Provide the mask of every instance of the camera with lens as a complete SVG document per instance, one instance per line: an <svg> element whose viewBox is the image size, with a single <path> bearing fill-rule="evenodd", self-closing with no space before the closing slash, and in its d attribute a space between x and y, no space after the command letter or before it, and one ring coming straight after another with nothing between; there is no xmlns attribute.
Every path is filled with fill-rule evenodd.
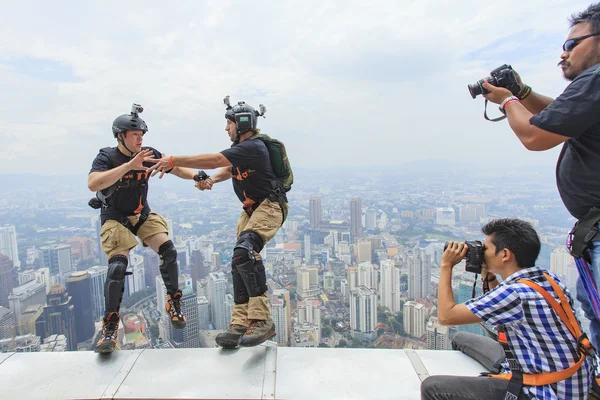
<svg viewBox="0 0 600 400"><path fill-rule="evenodd" d="M510 90L513 95L516 95L522 90L518 82L514 71L510 65L504 64L490 72L490 77L482 79L473 84L469 84L468 87L470 93L473 99L475 99L477 95L486 94L490 92L483 87L484 80L486 80L492 85L498 87L502 87Z"/></svg>
<svg viewBox="0 0 600 400"><path fill-rule="evenodd" d="M482 267L484 260L484 247L481 241L476 240L474 241L464 241L468 249L465 258L466 265L465 270L479 275L482 271ZM448 242L446 242L444 246L444 252L448 246Z"/></svg>

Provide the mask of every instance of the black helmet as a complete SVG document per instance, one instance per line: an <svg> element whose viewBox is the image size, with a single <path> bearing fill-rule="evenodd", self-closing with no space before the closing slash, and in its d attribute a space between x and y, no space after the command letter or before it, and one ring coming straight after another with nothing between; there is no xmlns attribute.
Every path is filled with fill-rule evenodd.
<svg viewBox="0 0 600 400"><path fill-rule="evenodd" d="M143 108L137 104L133 104L131 113L122 115L115 119L112 125L112 129L114 137L117 138L118 134L123 133L129 130L140 130L145 134L148 130L147 126L145 122L139 115L139 113L143 112Z"/></svg>
<svg viewBox="0 0 600 400"><path fill-rule="evenodd" d="M264 116L266 109L262 104L259 106L260 112L256 111L253 107L247 104L243 101L239 101L237 105L231 107L229 100L229 96L225 96L224 100L227 110L225 114L225 118L236 123L238 137L246 132L257 129L257 124L258 116Z"/></svg>

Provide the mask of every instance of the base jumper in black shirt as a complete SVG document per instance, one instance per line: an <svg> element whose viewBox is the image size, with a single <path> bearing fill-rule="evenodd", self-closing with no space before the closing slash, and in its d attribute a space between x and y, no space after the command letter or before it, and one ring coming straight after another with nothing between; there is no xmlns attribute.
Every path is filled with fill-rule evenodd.
<svg viewBox="0 0 600 400"><path fill-rule="evenodd" d="M240 101L237 105L228 108L225 117L227 122L225 130L233 143L231 147L216 154L202 154L194 156L174 156L161 158L149 157L146 160L156 163L150 170L164 172L174 166L181 166L210 169L221 168L216 174L200 181L195 185L202 190L211 189L213 184L232 179L234 191L242 204L243 208L236 227L237 239L231 263L234 303L231 323L226 331L217 335L216 342L219 346L227 348L255 346L274 336L275 328L268 302L268 288L266 284L266 273L260 253L269 240L274 237L283 223L288 210L287 198L281 182L276 177L273 171L269 152L264 143L258 139L257 119L258 113L254 108Z"/></svg>
<svg viewBox="0 0 600 400"><path fill-rule="evenodd" d="M117 117L113 123L112 132L118 142L117 147L102 148L94 160L88 178L88 188L98 194L90 203L94 208L101 208L101 246L109 259L108 271L104 287L105 313L100 340L96 344L95 351L99 353L110 353L116 348L119 323L119 310L124 289L129 251L138 244L136 236L140 239L145 247L149 246L159 255L161 262L159 267L167 292L166 310L174 327L181 329L187 324L181 308L182 291L178 289L178 275L177 252L172 242L168 237L168 225L163 217L151 211L147 201L149 178L148 168L152 164L145 163L144 158L149 156L162 157L161 153L150 147L142 147L143 138L148 129L146 124L138 114L144 110L135 103L131 113ZM194 179L196 174L191 169L174 167L169 172L183 179Z"/></svg>

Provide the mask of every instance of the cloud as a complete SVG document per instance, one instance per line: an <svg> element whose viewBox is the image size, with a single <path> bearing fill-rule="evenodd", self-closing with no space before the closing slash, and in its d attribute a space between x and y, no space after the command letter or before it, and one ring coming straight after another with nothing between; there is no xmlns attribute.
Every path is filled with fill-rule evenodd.
<svg viewBox="0 0 600 400"><path fill-rule="evenodd" d="M487 75L490 70L505 62L513 65L533 88L554 97L566 86L555 64L568 29L567 16L589 5L581 1L554 1L551 8L546 1L483 3L479 1L377 1L368 3L352 0L341 3L293 0L284 2L259 1L253 2L217 1L144 2L135 7L114 1L73 3L15 2L5 5L0 34L5 39L0 45L0 114L0 169L35 173L42 165L48 173L87 173L99 148L115 143L110 128L113 118L129 111L132 102L142 103L146 111L142 114L150 128L145 142L168 154L188 154L219 151L230 145L224 130L224 95L268 108L267 118L259 121L262 130L285 141L293 165L311 168L360 165L393 165L403 161L434 159L452 160L469 158L484 163L507 164L506 158L522 163L553 163L558 152L527 153L505 123L493 124L482 119L483 100L471 100L465 86Z"/></svg>

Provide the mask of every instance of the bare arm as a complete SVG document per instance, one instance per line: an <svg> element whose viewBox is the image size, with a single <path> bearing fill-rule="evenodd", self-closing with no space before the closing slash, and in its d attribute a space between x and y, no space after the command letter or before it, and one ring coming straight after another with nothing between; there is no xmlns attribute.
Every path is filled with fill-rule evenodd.
<svg viewBox="0 0 600 400"><path fill-rule="evenodd" d="M451 283L453 267L465 257L468 249L465 243L450 242L447 248L443 253L440 267L440 275L438 291L438 319L440 324L445 325L462 325L481 322L481 319L468 309L465 304L456 304L453 296Z"/></svg>
<svg viewBox="0 0 600 400"><path fill-rule="evenodd" d="M194 156L166 156L159 159L156 159L152 157L146 157L144 161L155 163L155 165L148 169L150 171L167 171L175 167L185 167L197 169L215 169L217 168L231 166L231 164L227 159L227 158L220 153L214 154L202 154Z"/></svg>
<svg viewBox="0 0 600 400"><path fill-rule="evenodd" d="M569 137L557 134L544 130L533 125L529 122L533 114L523 105L520 102L516 101L509 104L505 109L508 121L510 126L524 146L529 150L536 151L543 151L553 148L569 139Z"/></svg>
<svg viewBox="0 0 600 400"><path fill-rule="evenodd" d="M171 171L170 173L180 178L185 179L192 180L196 174L197 173L193 170L188 168L182 167L174 167Z"/></svg>
<svg viewBox="0 0 600 400"><path fill-rule="evenodd" d="M213 183L217 183L231 179L232 176L231 171L231 167L224 167L216 173L210 177Z"/></svg>
<svg viewBox="0 0 600 400"><path fill-rule="evenodd" d="M525 99L521 101L522 105L532 114L538 114L550 104L555 100L551 98L532 91Z"/></svg>

